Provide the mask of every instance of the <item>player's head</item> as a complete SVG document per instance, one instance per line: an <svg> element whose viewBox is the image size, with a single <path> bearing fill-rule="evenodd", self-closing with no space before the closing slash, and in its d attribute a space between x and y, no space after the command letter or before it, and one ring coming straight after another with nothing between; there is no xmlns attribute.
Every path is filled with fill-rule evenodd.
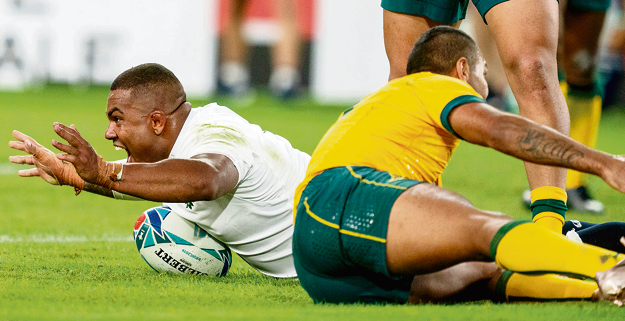
<svg viewBox="0 0 625 321"><path fill-rule="evenodd" d="M439 26L430 29L424 33L422 35L414 46L409 56L407 67L407 74L411 74L419 72L430 72L445 75L457 75L458 62L466 64L469 68L464 71L469 73L465 78L458 77L468 83L479 93L485 98L488 93L487 85L484 76L486 72L486 64L479 48L474 40L467 34L459 29L447 26Z"/></svg>
<svg viewBox="0 0 625 321"><path fill-rule="evenodd" d="M169 70L160 64L152 63L146 63L131 68L121 73L113 82L110 89L112 92L116 90L129 90L131 98L138 101L143 100L152 100L155 104L148 104L140 106L146 111L161 110L166 113L170 113L182 103L186 101L186 94L182 85L176 76Z"/></svg>
<svg viewBox="0 0 625 321"><path fill-rule="evenodd" d="M179 129L192 106L186 100L186 96L182 84L172 72L163 66L155 63L147 63L129 69L120 74L111 85L107 106L107 115L109 119L109 125L105 133L105 138L112 140L114 145L126 150L131 160L143 162L154 162L166 158L172 146L172 134L177 135Z"/></svg>

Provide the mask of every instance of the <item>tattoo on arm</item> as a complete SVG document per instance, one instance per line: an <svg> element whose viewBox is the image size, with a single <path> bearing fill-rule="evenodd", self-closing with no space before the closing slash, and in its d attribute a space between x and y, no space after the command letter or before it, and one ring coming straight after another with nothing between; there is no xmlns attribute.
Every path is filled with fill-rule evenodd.
<svg viewBox="0 0 625 321"><path fill-rule="evenodd" d="M518 140L518 144L521 150L532 155L534 160L548 160L555 161L569 167L578 159L584 157L584 153L578 150L570 143L562 139L555 137L546 137L546 133L527 128L522 136L520 136Z"/></svg>
<svg viewBox="0 0 625 321"><path fill-rule="evenodd" d="M112 190L109 189L104 187L86 182L83 189L89 192L96 194L113 198L114 196Z"/></svg>

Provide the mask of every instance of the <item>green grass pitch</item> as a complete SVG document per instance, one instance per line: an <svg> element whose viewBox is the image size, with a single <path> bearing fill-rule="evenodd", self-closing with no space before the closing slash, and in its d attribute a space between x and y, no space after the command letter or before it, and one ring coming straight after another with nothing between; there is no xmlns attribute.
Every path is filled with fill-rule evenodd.
<svg viewBox="0 0 625 321"><path fill-rule="evenodd" d="M0 110L2 114L0 137L4 145L0 150L0 320L271 320L375 320L398 319L443 320L624 320L625 310L607 304L579 303L500 304L485 302L469 304L410 306L388 305L315 305L296 281L275 279L261 275L236 256L231 270L225 278L194 277L157 273L150 269L139 256L132 239L133 223L142 211L157 204L148 202L118 201L83 193L75 197L70 187L51 187L38 178L19 178L16 173L20 166L8 164L8 156L16 154L7 145L13 129L23 131L51 149L50 141L56 137L51 127L54 121L73 124L106 160L125 158L125 152L116 150L103 137L107 122L104 112L108 93L106 88L77 89L64 86L52 86L20 93L0 93ZM527 185L522 162L493 151L462 142L443 178L445 187L460 192L480 208L503 212L516 218L529 219L529 214L520 203L520 195ZM289 103L274 100L261 93L251 105L217 98L218 102L233 109L251 122L290 140L295 147L310 153L325 131L347 106L321 106L306 98ZM608 212L601 217L569 212L568 218L596 222L625 220L625 196L614 191L599 179L589 178L590 186L597 198L605 202ZM598 148L611 153L625 154L624 137L625 110L607 112L603 118ZM194 107L206 104L211 100L193 100Z"/></svg>

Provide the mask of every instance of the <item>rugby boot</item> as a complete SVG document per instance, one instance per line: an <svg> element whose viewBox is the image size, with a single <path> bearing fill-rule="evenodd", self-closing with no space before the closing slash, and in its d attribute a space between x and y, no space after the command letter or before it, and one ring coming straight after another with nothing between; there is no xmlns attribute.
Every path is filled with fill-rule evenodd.
<svg viewBox="0 0 625 321"><path fill-rule="evenodd" d="M598 290L596 290L592 297L593 301L607 301L621 307L625 305L625 260L623 260L611 268L605 271L600 271L596 273L595 279L598 285ZM619 240L625 245L625 237L623 237Z"/></svg>
<svg viewBox="0 0 625 321"><path fill-rule="evenodd" d="M566 190L568 199L567 203L567 207L571 210L588 213L597 214L602 214L604 211L604 207L603 203L599 201L592 198L589 193L585 186L581 186L574 189L570 189Z"/></svg>

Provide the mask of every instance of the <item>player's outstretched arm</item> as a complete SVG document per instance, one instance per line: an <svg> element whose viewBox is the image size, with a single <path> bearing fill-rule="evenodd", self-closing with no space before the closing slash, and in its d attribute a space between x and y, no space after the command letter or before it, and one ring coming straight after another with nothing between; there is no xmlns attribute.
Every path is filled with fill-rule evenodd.
<svg viewBox="0 0 625 321"><path fill-rule="evenodd" d="M231 160L226 156L218 154L201 154L191 159L167 159L153 163L131 163L123 164L104 161L95 151L89 143L79 134L77 130L59 123L55 123L55 130L68 144L53 141L53 146L66 153L57 155L59 159L73 164L77 172L86 182L129 195L152 201L163 202L185 202L217 199L235 188L239 178L238 171Z"/></svg>
<svg viewBox="0 0 625 321"><path fill-rule="evenodd" d="M29 155L22 155L10 156L9 160L15 164L19 164L36 166L35 168L19 170L18 175L22 177L40 177L47 182L53 185L72 185L78 194L83 189L89 192L109 197L113 197L112 191L99 186L84 182L76 172L72 164L63 162L57 158L55 153L41 145L32 138L18 131L13 131L13 136L19 141L10 141L9 146L14 149L27 153Z"/></svg>
<svg viewBox="0 0 625 321"><path fill-rule="evenodd" d="M159 202L186 202L214 200L232 191L236 186L239 176L238 171L231 160L226 156L218 154L201 154L189 159L167 159L154 163L132 163L123 165L123 174L120 180L113 183L112 189L121 193L138 197L147 200Z"/></svg>
<svg viewBox="0 0 625 321"><path fill-rule="evenodd" d="M63 162L57 158L55 153L46 148L30 137L18 131L13 131L13 136L19 141L10 141L9 146L14 149L30 154L21 156L10 156L9 160L14 163L18 164L33 165L37 167L35 168L18 171L18 176L27 177L39 176L47 182L53 185L69 185L74 187L78 193L84 186L84 181L79 177L71 164Z"/></svg>
<svg viewBox="0 0 625 321"><path fill-rule="evenodd" d="M625 157L612 155L593 149L573 140L550 128L516 115L500 111L484 103L469 103L455 108L450 114L448 120L451 126L457 134L467 141L479 145L490 147L517 158L539 164L559 166L569 168L599 176L611 186L621 192L625 192L625 164Z"/></svg>

